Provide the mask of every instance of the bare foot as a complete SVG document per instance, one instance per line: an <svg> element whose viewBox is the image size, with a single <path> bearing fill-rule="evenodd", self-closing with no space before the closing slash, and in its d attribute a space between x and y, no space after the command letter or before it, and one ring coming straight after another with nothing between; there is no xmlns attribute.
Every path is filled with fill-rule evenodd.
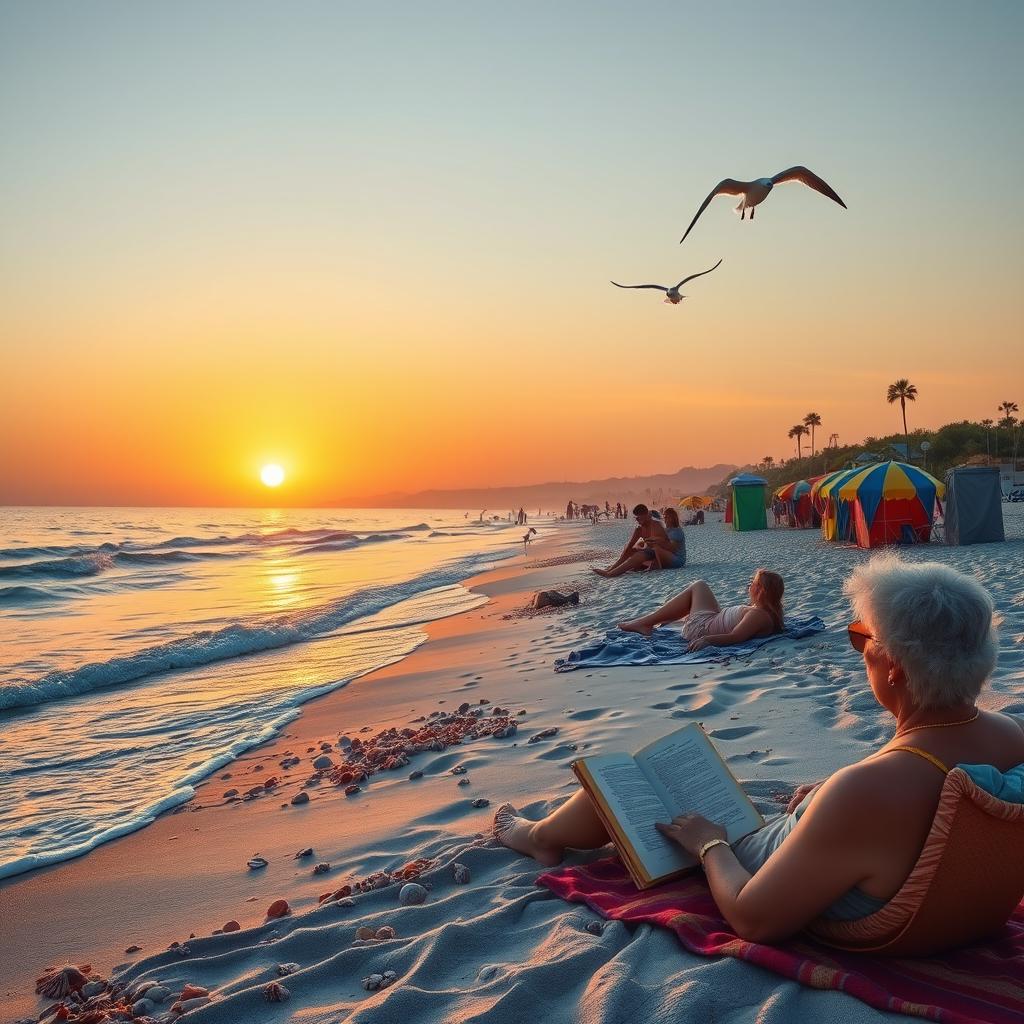
<svg viewBox="0 0 1024 1024"><path fill-rule="evenodd" d="M607 570L595 567L591 567L591 571L595 573L595 574L604 578L610 578Z"/></svg>
<svg viewBox="0 0 1024 1024"><path fill-rule="evenodd" d="M493 835L501 844L536 860L544 866L554 866L561 862L563 851L556 848L541 845L532 838L533 827L536 823L518 816L515 807L509 803L504 803L496 811L494 816Z"/></svg>
<svg viewBox="0 0 1024 1024"><path fill-rule="evenodd" d="M653 627L640 624L640 620L630 620L618 624L618 629L628 632L634 632L644 636L650 637L653 632Z"/></svg>

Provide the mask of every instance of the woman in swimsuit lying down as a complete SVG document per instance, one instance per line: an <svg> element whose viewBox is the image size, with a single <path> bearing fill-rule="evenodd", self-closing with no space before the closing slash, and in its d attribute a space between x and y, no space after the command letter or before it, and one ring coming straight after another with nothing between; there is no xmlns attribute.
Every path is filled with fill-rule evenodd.
<svg viewBox="0 0 1024 1024"><path fill-rule="evenodd" d="M853 921L878 911L898 892L917 860L933 821L947 767L960 763L992 765L1002 773L1024 762L1024 724L1012 715L979 710L975 703L996 662L992 599L976 580L938 563L905 564L893 556L883 556L855 569L846 586L858 620L849 627L849 640L862 657L874 699L894 719L895 735L873 754L818 783L799 786L784 813L753 834L730 846L722 827L697 815L682 815L658 826L664 836L701 860L718 907L738 935L750 941L775 942L793 935L818 916ZM501 805L495 816L495 836L502 843L547 865L558 864L567 848L596 849L611 841L586 793L581 789L541 822L519 818L511 804Z"/></svg>
<svg viewBox="0 0 1024 1024"><path fill-rule="evenodd" d="M656 611L640 618L619 623L619 629L648 635L660 624L681 620L683 637L689 641L689 651L696 651L707 646L728 646L781 631L784 626L782 604L784 584L781 576L765 569L757 569L748 587L749 604L737 604L722 609L708 584L702 580L696 581Z"/></svg>

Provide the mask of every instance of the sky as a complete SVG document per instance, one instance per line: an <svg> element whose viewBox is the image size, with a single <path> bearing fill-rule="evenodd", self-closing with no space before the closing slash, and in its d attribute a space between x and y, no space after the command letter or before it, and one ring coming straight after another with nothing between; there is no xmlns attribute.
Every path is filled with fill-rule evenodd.
<svg viewBox="0 0 1024 1024"><path fill-rule="evenodd" d="M907 415L911 429L991 416L1004 398L1024 403L1021 178L1024 4L1009 2L620 3L70 2L1 0L0 34L0 504L332 505L396 491L640 474L792 454L787 430L812 410L843 443L900 429L899 407L885 404L886 385L907 376L920 390ZM703 198L723 177L764 177L805 163L837 189L849 210L798 184L779 186L748 224L733 215L729 196L712 203L683 246L676 244ZM608 282L669 284L721 260L721 269L686 286L680 306ZM257 476L268 461L285 468L286 484L269 493Z"/></svg>

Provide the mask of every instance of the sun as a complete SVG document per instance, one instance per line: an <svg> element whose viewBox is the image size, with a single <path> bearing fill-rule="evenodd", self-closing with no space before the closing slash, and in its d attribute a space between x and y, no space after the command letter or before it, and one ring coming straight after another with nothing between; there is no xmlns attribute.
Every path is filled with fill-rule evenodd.
<svg viewBox="0 0 1024 1024"><path fill-rule="evenodd" d="M281 485L285 478L285 473L281 466L276 464L268 464L263 466L260 472L260 478L263 484L268 487L275 488Z"/></svg>

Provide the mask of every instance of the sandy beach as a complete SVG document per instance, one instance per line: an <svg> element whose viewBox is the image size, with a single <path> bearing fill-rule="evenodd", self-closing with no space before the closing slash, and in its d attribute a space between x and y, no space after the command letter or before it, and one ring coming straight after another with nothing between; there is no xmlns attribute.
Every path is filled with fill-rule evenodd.
<svg viewBox="0 0 1024 1024"><path fill-rule="evenodd" d="M546 542L465 584L488 603L426 627L429 640L409 657L312 703L277 739L250 751L202 785L193 800L143 830L100 847L85 857L10 880L0 888L4 919L0 979L8 1017L34 1017L46 1003L34 996L32 981L46 965L66 959L118 980L158 979L172 994L191 983L211 993L187 1018L218 1023L260 1020L333 1021L519 1021L540 1013L549 1021L702 1020L768 1022L798 1019L869 1021L884 1016L841 993L814 991L734 960L705 960L684 952L669 932L609 922L594 935L584 927L598 916L534 886L538 866L487 840L493 808L506 799L534 818L574 790L569 763L584 750L631 750L685 722L701 721L763 814L775 811L798 783L816 780L863 756L887 738L891 727L865 684L860 658L846 643L842 580L868 552L821 542L817 531L771 530L739 535L712 521L687 531L687 568L603 582L587 568L623 543L625 524L567 524ZM632 614L648 610L697 577L707 579L724 601L738 601L753 569L763 565L785 575L787 613L822 616L828 632L802 641L778 640L746 659L711 664L553 673L552 663ZM901 552L906 559L934 558L974 574L990 589L1003 618L998 669L981 702L985 708L1024 712L1024 508L1004 505L1008 543L965 548L922 546ZM320 756L340 762L341 737L366 740L387 729L419 728L434 713L456 711L463 703L481 711L480 722L504 708L518 727L514 737L481 736L445 750L415 754L408 765L372 776L349 796L312 766ZM418 880L429 887L425 903L401 907L396 884L319 905L318 898L380 871L394 871L421 858L430 864ZM580 607L529 612L531 594L553 586L581 591ZM287 1003L267 1005L261 991L289 963ZM393 928L395 938L353 945L358 927ZM382 991L364 991L363 977L394 970L396 982ZM288 915L267 920L266 909L284 898ZM469 881L455 882L454 863L469 867ZM246 866L255 854L267 860L265 869ZM230 920L241 930L214 935ZM170 997L151 1014L168 1013Z"/></svg>

